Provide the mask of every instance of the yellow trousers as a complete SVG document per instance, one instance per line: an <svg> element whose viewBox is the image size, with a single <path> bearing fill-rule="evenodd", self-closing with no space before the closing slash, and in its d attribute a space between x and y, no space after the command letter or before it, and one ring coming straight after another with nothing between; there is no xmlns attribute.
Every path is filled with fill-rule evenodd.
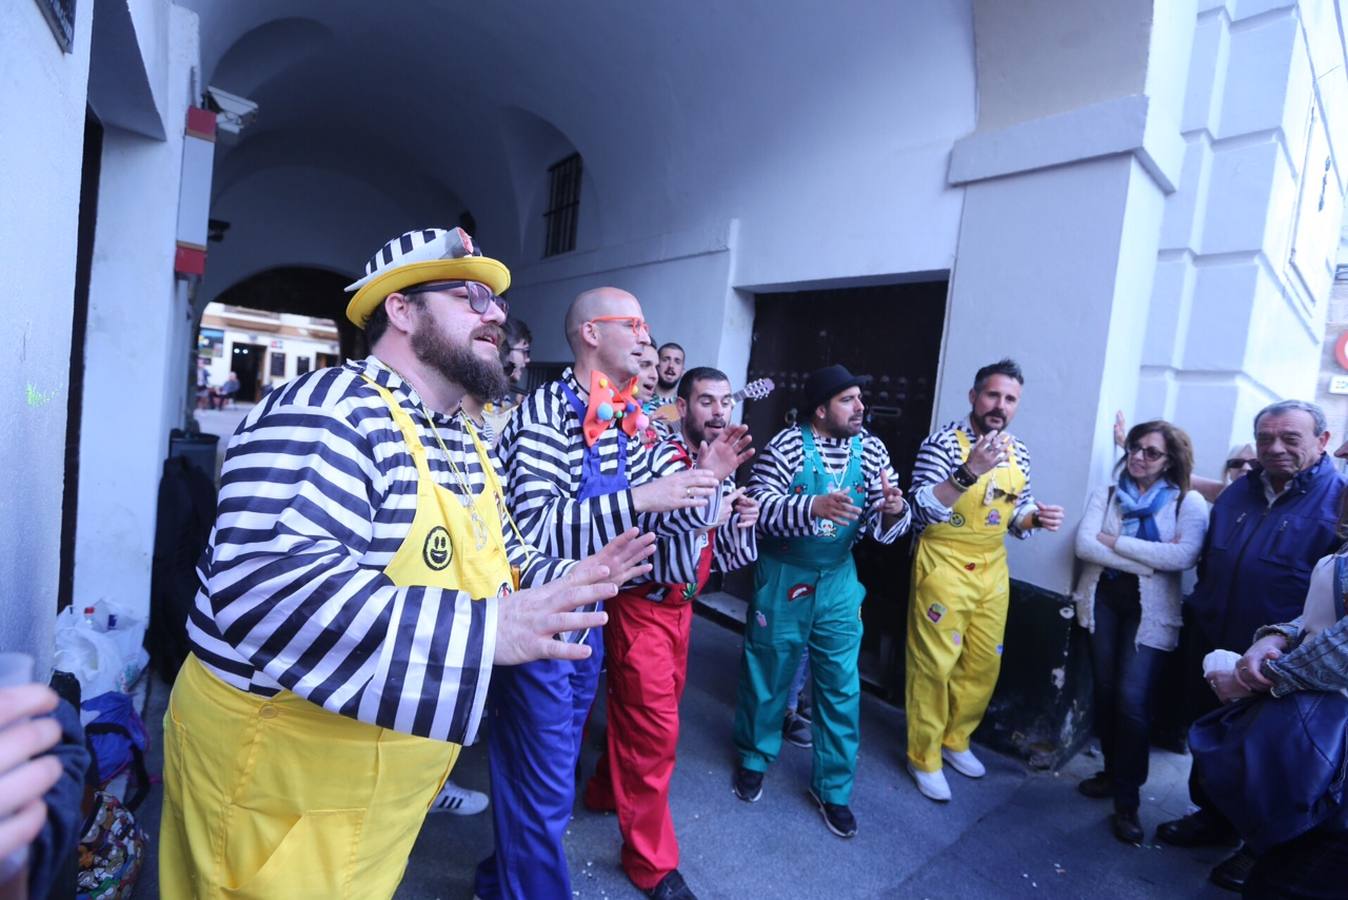
<svg viewBox="0 0 1348 900"><path fill-rule="evenodd" d="M360 898L392 898L425 815L458 756L460 746L406 735L337 715L285 691L270 700L238 691L213 676L191 656L176 680L165 719L164 801L160 843L160 895L166 898L257 898Z"/></svg>
<svg viewBox="0 0 1348 900"><path fill-rule="evenodd" d="M982 720L999 675L1009 595L1009 577L1005 550L999 543L980 547L949 541L924 539L919 540L914 562L906 646L905 697L909 761L920 771L933 772L942 768L941 746L960 752L969 749L970 737Z"/></svg>

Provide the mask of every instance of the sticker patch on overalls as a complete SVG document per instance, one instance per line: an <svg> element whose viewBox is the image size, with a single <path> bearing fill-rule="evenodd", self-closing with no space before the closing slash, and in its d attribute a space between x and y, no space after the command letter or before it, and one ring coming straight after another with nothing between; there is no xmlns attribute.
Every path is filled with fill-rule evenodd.
<svg viewBox="0 0 1348 900"><path fill-rule="evenodd" d="M798 583L789 588L787 595L788 602L803 598L814 592L814 586L807 583Z"/></svg>
<svg viewBox="0 0 1348 900"><path fill-rule="evenodd" d="M934 623L939 623L947 611L946 607L937 602L933 602L928 608L926 615L928 619Z"/></svg>
<svg viewBox="0 0 1348 900"><path fill-rule="evenodd" d="M995 653L999 656L1003 654L1003 645L998 643L995 647Z"/></svg>
<svg viewBox="0 0 1348 900"><path fill-rule="evenodd" d="M816 519L814 522L814 531L817 536L824 538L832 538L836 536L837 530L837 526L832 520L826 519Z"/></svg>
<svg viewBox="0 0 1348 900"><path fill-rule="evenodd" d="M952 632L951 638L954 645L959 646L962 640L961 635L957 632Z"/></svg>
<svg viewBox="0 0 1348 900"><path fill-rule="evenodd" d="M965 519L962 514L956 512L951 514L949 521L949 524L953 527L962 527L965 523Z"/></svg>
<svg viewBox="0 0 1348 900"><path fill-rule="evenodd" d="M755 618L757 625L761 628L767 628L767 618L761 610L755 612Z"/></svg>
<svg viewBox="0 0 1348 900"><path fill-rule="evenodd" d="M996 526L1000 525L1001 519L999 510L993 509L988 512L986 519L986 525L991 526Z"/></svg>
<svg viewBox="0 0 1348 900"><path fill-rule="evenodd" d="M442 526L435 526L427 535L423 548L423 559L427 566L434 571L444 570L449 564L453 556L452 544L447 530Z"/></svg>

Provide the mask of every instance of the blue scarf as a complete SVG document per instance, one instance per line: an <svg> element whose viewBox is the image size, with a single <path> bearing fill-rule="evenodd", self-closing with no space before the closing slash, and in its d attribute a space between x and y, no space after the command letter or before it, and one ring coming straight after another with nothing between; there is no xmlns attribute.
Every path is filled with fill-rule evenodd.
<svg viewBox="0 0 1348 900"><path fill-rule="evenodd" d="M1179 488L1163 479L1157 479L1146 492L1140 493L1137 485L1126 471L1120 477L1115 494L1122 516L1121 534L1136 537L1143 540L1157 542L1161 540L1154 516L1168 503L1178 496Z"/></svg>

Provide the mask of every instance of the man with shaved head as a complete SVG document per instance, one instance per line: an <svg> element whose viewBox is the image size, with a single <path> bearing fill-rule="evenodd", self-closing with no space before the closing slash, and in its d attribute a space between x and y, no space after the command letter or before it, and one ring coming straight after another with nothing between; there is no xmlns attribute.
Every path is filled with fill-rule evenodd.
<svg viewBox="0 0 1348 900"><path fill-rule="evenodd" d="M679 538L702 534L717 524L721 509L721 482L747 457L739 440L743 433L727 428L701 452L691 468L669 447L648 450L637 437L646 420L632 391L649 334L638 299L624 290L606 287L583 292L572 302L565 319L566 336L576 361L558 379L529 394L503 431L498 451L507 474L506 497L519 527L546 554L601 547L632 526L674 541L678 549L665 557L668 581L695 582L701 543ZM592 648L592 656L582 661L516 667L508 678L494 680L489 699L492 727L489 737L495 835L495 853L478 867L475 892L480 898L563 898L573 896L562 838L572 811L582 728L594 698L605 647L597 629L567 636ZM637 885L661 900L692 897L676 871L654 883Z"/></svg>

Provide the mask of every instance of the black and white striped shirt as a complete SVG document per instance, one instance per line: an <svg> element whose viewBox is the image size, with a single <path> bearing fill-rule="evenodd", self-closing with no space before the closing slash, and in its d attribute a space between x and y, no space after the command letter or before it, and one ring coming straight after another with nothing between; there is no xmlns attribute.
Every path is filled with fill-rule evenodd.
<svg viewBox="0 0 1348 900"><path fill-rule="evenodd" d="M415 516L418 477L414 462L384 400L361 376L367 374L390 391L419 428L432 476L446 489L462 493L431 428L437 431L475 496L485 488L484 474L460 416L427 415L415 390L374 357L310 373L272 392L249 414L232 437L224 464L216 524L197 570L202 585L188 623L195 655L219 678L241 690L268 697L285 688L333 712L406 733L462 743L474 741L485 699L494 650L498 599L431 587L396 587L383 572L398 550ZM522 569L522 586L541 584L569 570L570 562L544 557L521 543L504 522L507 556Z"/></svg>
<svg viewBox="0 0 1348 900"><path fill-rule="evenodd" d="M684 468L674 460L674 451L666 444L658 444L659 454L643 446L637 436L627 439L626 470L629 488L578 500L585 447L581 421L563 393L559 381L543 385L526 398L504 428L497 449L507 474L507 499L525 538L547 553L576 560L599 551L616 536L634 526L662 537L675 537L706 529L715 523L721 501L717 495L704 508L638 516L634 508L631 488ZM615 422L596 441L602 474L616 474L619 464L619 427ZM585 395L569 366L563 373L562 380L584 401ZM696 555L690 560L671 560L675 573L692 573ZM670 580L686 582L692 578L685 576Z"/></svg>
<svg viewBox="0 0 1348 900"><path fill-rule="evenodd" d="M804 450L800 427L791 427L780 432L760 451L751 472L747 491L762 504L757 528L765 535L788 538L814 536L814 528L810 507L814 495L792 493L791 482L804 465ZM912 506L906 503L896 523L883 532L879 505L884 501L880 475L884 471L891 486L899 486L898 474L892 467L888 450L878 437L862 429L862 473L866 489L865 521L855 537L858 542L868 533L881 543L891 544L909 528ZM827 470L841 477L849 462L851 439L838 439L815 433L815 442Z"/></svg>
<svg viewBox="0 0 1348 900"><path fill-rule="evenodd" d="M917 534L928 525L948 521L952 512L934 496L933 488L949 478L954 469L963 463L965 456L960 447L955 431L963 431L971 446L978 439L968 418L954 421L928 436L919 447L911 484L910 496L916 509L914 525ZM1012 447L1017 465L1026 477L1026 486L1016 503L1010 528L1011 533L1019 538L1028 537L1030 531L1021 531L1017 524L1025 512L1036 508L1030 485L1030 456L1027 446L1017 437L1012 436ZM1000 466L1009 467L1009 461L1004 461Z"/></svg>
<svg viewBox="0 0 1348 900"><path fill-rule="evenodd" d="M654 582L670 584L695 583L697 562L707 541L706 531L693 531L674 537L666 537L658 540L656 553L652 558L653 570L649 575L636 579L634 583ZM713 567L724 573L752 564L757 558L755 528L739 528L740 514L733 511L725 525L716 530L713 548ZM688 468L683 458L692 459L681 435L672 435L655 446L656 469L663 474ZM724 480L721 487L722 498L736 490L733 474Z"/></svg>

